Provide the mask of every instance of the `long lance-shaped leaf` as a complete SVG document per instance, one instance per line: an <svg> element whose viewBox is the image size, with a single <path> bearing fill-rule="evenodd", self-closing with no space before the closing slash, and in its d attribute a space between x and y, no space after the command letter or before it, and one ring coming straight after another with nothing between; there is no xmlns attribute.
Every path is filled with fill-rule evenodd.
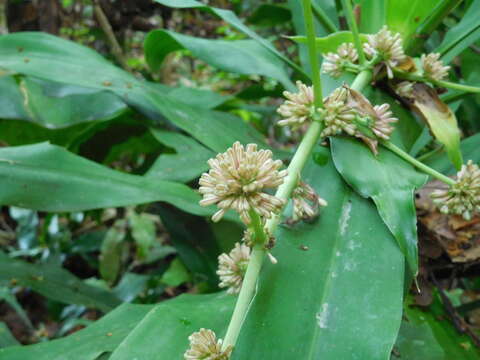
<svg viewBox="0 0 480 360"><path fill-rule="evenodd" d="M222 152L237 140L243 143L256 143L263 147L267 147L264 137L260 133L237 117L233 115L210 110L182 102L175 97L158 90L157 84L138 80L134 76L115 66L91 49L57 37L43 33L24 32L7 35L0 37L0 67L13 71L65 84L69 84L87 88L112 92L119 96L127 103L134 106L154 120L161 121L166 119L191 135L211 149L217 152Z"/></svg>
<svg viewBox="0 0 480 360"><path fill-rule="evenodd" d="M294 69L304 78L307 79L308 77L298 65L283 55L267 40L261 37L248 27L242 23L242 21L232 11L208 6L196 0L154 0L154 1L166 6L174 8L194 8L210 12L210 13L214 14L248 36L256 41L274 54Z"/></svg>
<svg viewBox="0 0 480 360"><path fill-rule="evenodd" d="M319 219L312 223L301 223L290 227L282 226L276 235L277 244L272 253L279 260L277 265L266 263L260 278L257 293L249 311L232 359L295 359L310 360L350 359L353 353L359 359L388 360L400 325L402 305L404 259L392 236L378 215L374 206L371 202L356 195L342 180L325 150L319 150L314 158L326 158L329 162L323 166L310 161L302 178L330 203L322 212Z"/></svg>
<svg viewBox="0 0 480 360"><path fill-rule="evenodd" d="M163 360L183 359L183 353L188 349L188 336L202 328L209 328L219 334L225 331L235 298L224 293L206 295L183 295L155 306L149 305L135 305L125 304L90 326L65 338L28 346L16 346L0 350L0 359L17 360L97 360L101 354L111 354L110 360L132 359L151 360Z"/></svg>
<svg viewBox="0 0 480 360"><path fill-rule="evenodd" d="M90 209L125 206L158 201L165 201L187 212L198 215L209 215L213 213L214 209L200 207L198 203L200 196L186 185L118 172L73 154L60 147L46 143L5 148L0 149L0 204L16 206L45 211L62 212L82 211Z"/></svg>
<svg viewBox="0 0 480 360"><path fill-rule="evenodd" d="M190 50L194 57L200 59L217 68L230 72L249 75L252 74L257 74L273 78L279 80L286 88L291 90L295 88L284 68L283 62L277 57L254 40L236 40L232 41L205 39L184 35L172 31L162 30L156 30L150 32L145 40L145 53L146 59L151 69L156 71L160 68L163 61L168 54L176 50L186 49Z"/></svg>

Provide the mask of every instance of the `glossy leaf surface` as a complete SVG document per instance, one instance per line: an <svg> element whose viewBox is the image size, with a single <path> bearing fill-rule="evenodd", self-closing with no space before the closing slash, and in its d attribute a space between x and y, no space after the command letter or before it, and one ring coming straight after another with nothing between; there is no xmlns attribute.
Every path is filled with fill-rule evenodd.
<svg viewBox="0 0 480 360"><path fill-rule="evenodd" d="M177 97L168 95L165 91L160 91L156 84L138 80L131 74L113 65L93 50L58 37L42 33L24 32L0 37L0 67L25 74L62 83L93 89L113 92L119 96L127 103L134 106L156 121L168 120L216 152L222 152L237 140L243 143L253 142L267 148L263 137L260 133L237 117L229 114L209 110L204 107L198 107L179 101Z"/></svg>
<svg viewBox="0 0 480 360"><path fill-rule="evenodd" d="M413 196L415 189L426 183L428 177L418 172L409 164L391 152L381 148L377 156L373 155L370 150L356 139L344 138L331 138L332 155L337 168L347 182L362 196L372 198L376 205L381 217L395 237L400 248L405 255L412 274L416 274L418 270L416 213Z"/></svg>
<svg viewBox="0 0 480 360"><path fill-rule="evenodd" d="M315 157L327 159L327 164L322 166L311 161L303 173L303 179L328 201L329 205L323 209L319 219L311 223L300 223L291 227L281 226L276 235L277 244L272 252L279 264L273 265L266 261L260 277L258 290L241 333L237 349L234 353L232 359L332 359L350 359L353 353L360 359L384 360L389 358L401 321L404 259L392 236L378 215L374 206L371 202L356 195L341 179L325 149L317 149Z"/></svg>
<svg viewBox="0 0 480 360"><path fill-rule="evenodd" d="M156 201L164 201L169 202L186 211L199 215L207 215L213 213L212 209L199 207L198 203L200 196L188 187L182 184L122 173L108 168L73 154L57 146L43 143L18 147L12 147L0 149L0 172L1 176L0 201L1 205L11 205L39 210L59 212L68 211L80 211L91 209L132 205Z"/></svg>
<svg viewBox="0 0 480 360"><path fill-rule="evenodd" d="M65 338L29 346L0 349L0 359L17 360L95 360L102 354L111 353L110 360L118 360L122 359L163 360L181 359L188 346L188 336L202 327L212 329L218 334L224 333L232 310L235 298L224 293L208 295L183 295L155 306L149 305L123 305L100 320L85 329Z"/></svg>
<svg viewBox="0 0 480 360"><path fill-rule="evenodd" d="M176 153L172 154L168 153L161 154L147 172L146 176L158 179L183 182L189 181L195 178L208 169L207 161L215 156L214 152L206 148L193 139L178 133L168 132L163 130L151 129L152 133L158 141L166 145L175 149Z"/></svg>

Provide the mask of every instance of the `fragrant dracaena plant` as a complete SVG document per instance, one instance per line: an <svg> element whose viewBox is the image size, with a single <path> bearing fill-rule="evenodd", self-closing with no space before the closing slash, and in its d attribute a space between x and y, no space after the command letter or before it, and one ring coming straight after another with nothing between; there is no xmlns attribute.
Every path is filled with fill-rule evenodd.
<svg viewBox="0 0 480 360"><path fill-rule="evenodd" d="M39 95L38 79L89 89L98 96L106 94L153 119L149 130L158 141L178 151L160 159L145 176L129 175L100 166L57 147L42 144L0 149L0 164L4 181L0 195L4 204L54 212L77 211L160 201L169 203L190 214L208 217L208 232L192 232L168 210L161 212L163 222L186 263L192 258L191 269L224 290L216 294L186 295L155 305L124 305L74 337L34 346L0 350L0 359L33 359L41 345L47 359L56 359L60 348L64 359L95 359L106 354L111 360L198 359L389 360L400 330L405 289L413 284L418 271L418 256L414 192L431 177L445 184L431 194L439 211L469 219L480 213L480 170L474 159L464 163L460 147L460 133L455 115L445 102L480 90L473 86L447 80L453 77L451 60L472 43L474 12L480 10L480 1L473 1L466 20L450 30L438 47L435 39L425 47L425 40L460 1L413 0L408 2L336 1L336 15L326 1L289 1L286 7L268 4L249 20L264 16L271 10L293 19L298 47L298 54L286 55L245 25L233 12L208 6L193 0L154 0L172 8L195 8L220 18L249 38L234 41L199 39L165 30L151 31L145 42L146 59L152 70L157 70L170 51L182 49L221 70L271 77L284 89L282 101L275 103L276 135L268 138L241 119L227 112L236 104L225 99L184 88L163 90L115 67L91 51L48 35L13 34L0 38L0 67L16 74L9 86L21 85L17 92ZM213 240L204 235L223 234L217 222L225 222L229 239L240 224L242 233L229 242L230 250L218 256L218 267L199 265L214 252L199 245ZM449 178L428 161L443 151L458 174ZM192 137L159 127L158 122L166 120ZM102 259L109 256L108 250L118 245L114 236L102 252ZM37 194L54 188L47 203ZM115 225L124 232L129 224L121 218ZM197 192L184 184L199 178ZM40 175L25 179L30 169L41 169ZM96 339L88 349L77 344ZM115 274L107 273L110 285L115 282ZM440 145L430 153L426 149L432 144ZM402 355L404 341L396 343ZM36 113L29 107L29 122ZM180 170L180 161L189 165ZM112 306L102 303L102 310Z"/></svg>

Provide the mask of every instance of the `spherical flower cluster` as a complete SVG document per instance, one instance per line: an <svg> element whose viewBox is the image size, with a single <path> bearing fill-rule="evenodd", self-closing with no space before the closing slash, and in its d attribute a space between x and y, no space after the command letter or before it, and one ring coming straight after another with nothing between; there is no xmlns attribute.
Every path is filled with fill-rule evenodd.
<svg viewBox="0 0 480 360"><path fill-rule="evenodd" d="M221 338L217 341L215 333L211 330L202 328L198 331L189 336L190 348L185 352L184 357L185 360L229 360L232 351L232 347L228 347L225 351L221 351L222 343Z"/></svg>
<svg viewBox="0 0 480 360"><path fill-rule="evenodd" d="M368 41L364 45L364 50L367 57L372 58L380 56L387 69L388 78L393 78L393 69L406 60L406 56L403 47L400 33L396 33L392 34L385 25L378 33L367 36Z"/></svg>
<svg viewBox="0 0 480 360"><path fill-rule="evenodd" d="M331 95L324 101L324 109L322 109L324 122L325 126L321 135L322 137L338 135L344 132L350 135L354 136L356 131L356 127L353 121L355 118L355 112L352 108L348 106L346 102L348 94L348 89L341 87L333 91Z"/></svg>
<svg viewBox="0 0 480 360"><path fill-rule="evenodd" d="M447 189L437 190L431 193L432 200L439 206L441 213L462 215L464 219L469 220L471 219L472 215L480 213L480 170L478 165L469 160L467 164L462 166L461 170L457 174L457 178L456 183L452 185Z"/></svg>
<svg viewBox="0 0 480 360"><path fill-rule="evenodd" d="M281 161L272 159L272 152L268 150L257 150L257 144L248 144L245 149L238 141L224 153L218 154L215 158L208 161L211 169L202 175L199 182L200 186L199 191L203 196L200 205L205 206L216 204L220 209L211 217L214 222L219 221L230 208L237 211L245 225L251 222L249 211L255 211L261 218L270 218L272 214L281 211L285 201L262 191L276 188L283 183L284 178L287 174L286 170L279 170L283 165Z"/></svg>
<svg viewBox="0 0 480 360"><path fill-rule="evenodd" d="M233 294L239 294L250 258L250 247L244 244L236 243L234 247L229 254L222 254L218 257L219 263L217 274L221 281L219 285L222 288L228 288L226 293Z"/></svg>
<svg viewBox="0 0 480 360"><path fill-rule="evenodd" d="M448 76L448 72L451 66L444 66L443 62L439 59L441 54L437 53L431 53L427 55L423 54L421 57L421 62L423 70L423 74L428 78L439 81L443 79Z"/></svg>
<svg viewBox="0 0 480 360"><path fill-rule="evenodd" d="M327 203L324 199L320 198L313 188L309 185L302 181L299 181L298 185L297 185L292 194L293 206L293 221L306 220L314 218L318 215L320 206L327 206Z"/></svg>
<svg viewBox="0 0 480 360"><path fill-rule="evenodd" d="M355 48L353 43L342 43L337 49L337 53L330 52L326 54L323 54L324 60L322 67L322 71L334 77L339 77L345 69L345 66L349 63L355 63L358 59L358 54Z"/></svg>
<svg viewBox="0 0 480 360"><path fill-rule="evenodd" d="M413 99L414 95L413 96L413 91L414 85L415 83L407 81L402 81L395 86L395 91L398 95L407 99Z"/></svg>
<svg viewBox="0 0 480 360"><path fill-rule="evenodd" d="M397 121L390 110L389 104L385 104L374 106L360 93L355 91L344 85L344 86L335 90L326 100L324 109L322 109L325 126L321 136L331 136L343 133L360 138L376 153L378 139L388 140L395 127L390 125Z"/></svg>
<svg viewBox="0 0 480 360"><path fill-rule="evenodd" d="M298 93L295 93L284 91L283 94L287 100L276 111L284 118L277 123L281 126L290 126L293 128L298 128L308 121L314 108L314 99L313 88L304 84L300 81L296 81L296 85L298 89Z"/></svg>

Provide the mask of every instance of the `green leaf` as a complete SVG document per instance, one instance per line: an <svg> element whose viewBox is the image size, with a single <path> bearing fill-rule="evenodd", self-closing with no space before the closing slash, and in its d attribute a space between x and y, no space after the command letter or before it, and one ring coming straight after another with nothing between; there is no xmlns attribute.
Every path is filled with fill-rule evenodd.
<svg viewBox="0 0 480 360"><path fill-rule="evenodd" d="M133 211L129 211L127 214L128 219L131 229L132 236L135 241L137 248L137 257L140 259L145 259L148 255L151 248L156 240L156 228L155 223L151 215L144 213L138 214Z"/></svg>
<svg viewBox="0 0 480 360"><path fill-rule="evenodd" d="M312 223L300 223L290 228L283 226L276 233L277 243L272 252L279 262L275 265L265 262L255 296L232 359L324 359L351 359L353 353L358 359L379 360L388 359L400 325L402 305L404 259L394 240L371 202L358 196L343 182L326 150L319 147L313 158L323 157L328 163L322 166L310 161L303 173L303 179L328 201L329 205L323 209L319 219Z"/></svg>
<svg viewBox="0 0 480 360"><path fill-rule="evenodd" d="M23 105L23 98L17 83L13 76L0 76L0 92L2 95L0 98L0 118L9 119L27 119L28 115Z"/></svg>
<svg viewBox="0 0 480 360"><path fill-rule="evenodd" d="M49 264L31 264L21 261L11 259L2 253L0 253L0 285L7 285L13 282L21 286L28 287L48 298L57 301L68 304L75 304L98 309L105 311L110 311L121 302L111 293L98 287L88 285L83 282L66 270L55 265Z"/></svg>
<svg viewBox="0 0 480 360"><path fill-rule="evenodd" d="M222 293L207 295L182 295L172 300L165 301L155 306L124 304L93 324L65 338L23 347L16 346L0 350L0 359L17 360L95 360L101 355L108 352L113 352L108 360L139 359L137 360L180 359L188 348L188 336L202 328L212 329L218 334L224 334L236 298Z"/></svg>
<svg viewBox="0 0 480 360"><path fill-rule="evenodd" d="M364 33L373 34L379 31L380 29L386 22L387 4L390 3L386 1L368 0L354 0L354 2L360 6L360 15L359 30Z"/></svg>
<svg viewBox="0 0 480 360"><path fill-rule="evenodd" d="M195 282L207 282L212 289L216 289L218 284L218 277L216 274L218 263L217 257L220 252L218 245L213 241L214 235L204 220L200 218L183 213L169 206L159 206L157 210L166 229L170 236L170 241L177 251L179 256L184 264L192 274Z"/></svg>
<svg viewBox="0 0 480 360"><path fill-rule="evenodd" d="M432 10L437 4L439 0L397 0L386 2L386 23L391 31L399 32L402 36L404 48L408 48L409 43L413 40L413 36L417 28L430 14Z"/></svg>
<svg viewBox="0 0 480 360"><path fill-rule="evenodd" d="M46 92L51 84L44 81L26 77L21 80L19 86L22 96L24 108L29 117L24 120L30 120L48 128L58 128L65 127L80 123L102 120L107 120L118 116L127 109L126 104L113 94L106 91L90 91L86 94L73 94L60 97L50 96ZM60 86L57 85L56 91L62 91ZM68 86L70 91L75 91L72 86ZM78 89L76 91L86 91L83 89Z"/></svg>
<svg viewBox="0 0 480 360"><path fill-rule="evenodd" d="M442 59L446 64L452 61L454 57L461 53L461 52L479 39L480 39L480 24L478 20L478 15L480 11L480 0L474 0L466 11L464 16L459 23L450 29L446 34L442 42L435 51L441 53Z"/></svg>
<svg viewBox="0 0 480 360"><path fill-rule="evenodd" d="M95 360L101 355L106 352L111 352L115 349L154 306L152 305L139 305L123 304L86 328L76 332L64 338L27 346L16 346L3 349L0 349L0 358L12 360Z"/></svg>
<svg viewBox="0 0 480 360"><path fill-rule="evenodd" d="M260 4L247 19L248 23L259 26L271 27L284 24L291 20L291 13L289 9L282 5L274 4L270 4Z"/></svg>
<svg viewBox="0 0 480 360"><path fill-rule="evenodd" d="M480 147L480 134L476 134L463 140L460 145L463 156L466 160L473 160L473 163L480 164L480 153L478 150ZM439 153L432 156L424 161L425 164L429 166L442 173L450 175L456 173L456 169L455 168L450 161L447 155L443 152L439 152Z"/></svg>
<svg viewBox="0 0 480 360"><path fill-rule="evenodd" d="M219 17L223 20L228 23L241 32L242 32L251 38L256 41L294 69L301 76L306 79L308 77L299 66L280 53L269 41L261 37L248 27L242 23L242 21L231 11L208 6L196 0L154 0L154 1L166 6L174 8L193 8L206 11Z"/></svg>
<svg viewBox="0 0 480 360"><path fill-rule="evenodd" d="M119 275L121 267L124 241L126 234L126 221L123 219L118 219L107 232L103 240L100 253L100 258L99 271L103 279L110 284L114 283Z"/></svg>
<svg viewBox="0 0 480 360"><path fill-rule="evenodd" d="M138 80L132 75L113 65L97 53L88 48L54 36L42 33L22 32L0 37L0 67L48 80L97 90L110 91L121 97L127 103L136 107L150 117L157 121L163 121L167 119L184 131L188 132L198 140L216 152L222 152L237 140L243 143L256 143L263 147L267 147L264 137L260 133L237 117L230 114L213 111L200 107L192 106L180 101L174 96L169 96L165 91L161 91L156 84Z"/></svg>
<svg viewBox="0 0 480 360"><path fill-rule="evenodd" d="M141 292L145 290L150 277L149 275L142 275L134 273L128 272L123 275L121 279L117 285L113 290L116 295L120 299L125 302L130 302L134 300Z"/></svg>
<svg viewBox="0 0 480 360"><path fill-rule="evenodd" d="M34 329L34 328L27 314L20 304L17 300L15 295L13 294L11 289L7 287L0 287L0 303L2 299L3 300L15 310L15 311L25 324L32 330ZM0 347L2 347L1 344Z"/></svg>
<svg viewBox="0 0 480 360"><path fill-rule="evenodd" d="M328 35L324 37L317 37L316 39L317 49L319 53L324 54L330 52L337 52L338 47L342 44L346 42L353 42L353 35L351 31L341 31ZM306 44L307 40L305 36L290 36L289 39L298 43ZM360 33L360 38L362 41L366 41L366 35Z"/></svg>
<svg viewBox="0 0 480 360"><path fill-rule="evenodd" d="M191 281L191 276L185 266L177 256L170 264L169 268L166 270L161 279L161 282L167 285L172 287L176 287L186 282Z"/></svg>
<svg viewBox="0 0 480 360"><path fill-rule="evenodd" d="M33 145L5 148L0 149L0 204L25 207L38 210L54 212L70 212L101 208L126 206L164 200L186 211L199 215L206 215L214 213L213 209L199 207L198 202L201 197L191 189L182 184L127 174L112 170L71 153L58 146L43 143Z"/></svg>
<svg viewBox="0 0 480 360"><path fill-rule="evenodd" d="M154 30L147 35L144 46L146 59L150 67L154 71L158 71L165 57L171 52L183 49L187 49L196 57L215 67L228 72L250 75L255 74L266 76L280 81L286 88L291 89L295 88L284 68L284 65L280 59L254 40L215 40L198 38L177 33L165 30Z"/></svg>
<svg viewBox="0 0 480 360"><path fill-rule="evenodd" d="M416 275L418 270L417 230L416 225L416 214L414 200L414 193L415 189L425 184L429 180L427 176L418 172L410 165L391 152L384 149L379 149L379 153L376 157L369 149L357 140L349 138L331 138L332 154L336 167L346 181L363 197L370 197L375 203L381 217L391 231L407 260L411 274ZM355 161L352 161L352 154L355 154Z"/></svg>
<svg viewBox="0 0 480 360"><path fill-rule="evenodd" d="M208 169L207 161L211 158L215 157L215 153L200 144L192 138L177 133L151 128L150 131L158 141L176 150L176 154L162 153L148 171L146 176L158 179L182 182L187 182L196 178Z"/></svg>
<svg viewBox="0 0 480 360"><path fill-rule="evenodd" d="M391 360L401 359L416 360L448 360L452 359L473 360L479 359L480 355L478 350L467 335L463 335L458 332L450 322L442 307L443 307L436 294L433 304L424 310L411 305L412 301L410 298L406 301L404 308L404 316L394 352L397 356L392 356Z"/></svg>
<svg viewBox="0 0 480 360"><path fill-rule="evenodd" d="M19 343L15 338L10 331L8 327L4 322L0 322L0 348L2 348L12 346L19 345Z"/></svg>

